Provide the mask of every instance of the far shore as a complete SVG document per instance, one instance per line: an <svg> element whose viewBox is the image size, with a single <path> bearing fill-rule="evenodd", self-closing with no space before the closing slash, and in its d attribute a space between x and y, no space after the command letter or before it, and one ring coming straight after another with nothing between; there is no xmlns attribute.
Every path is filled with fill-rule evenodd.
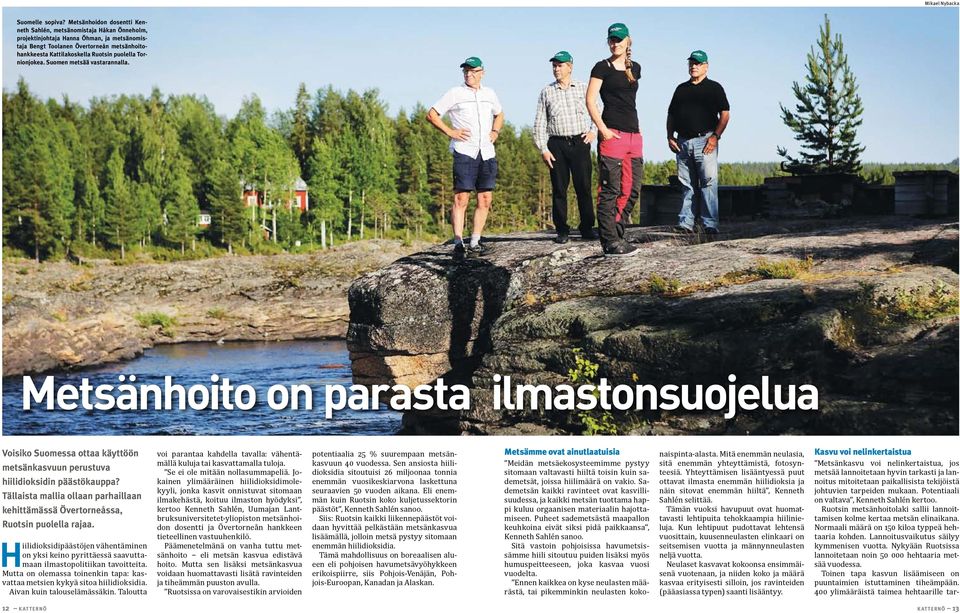
<svg viewBox="0 0 960 613"><path fill-rule="evenodd" d="M6 258L3 267L3 376L35 374L53 370L74 369L131 359L154 345L187 342L266 341L345 338L348 319L347 289L354 278L425 247L426 243L406 245L394 240L367 240L308 255L230 256L177 262L116 265L106 259L78 264Z"/></svg>

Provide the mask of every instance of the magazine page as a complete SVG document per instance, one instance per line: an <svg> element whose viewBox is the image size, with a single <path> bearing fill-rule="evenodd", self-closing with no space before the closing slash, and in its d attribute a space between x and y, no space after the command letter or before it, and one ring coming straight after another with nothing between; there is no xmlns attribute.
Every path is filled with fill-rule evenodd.
<svg viewBox="0 0 960 613"><path fill-rule="evenodd" d="M51 7L3 6L2 355L0 611L311 610L324 605L405 611L634 609L960 611L960 368L958 364L958 153L960 149L960 31L956 2L927 2L907 7Z"/></svg>

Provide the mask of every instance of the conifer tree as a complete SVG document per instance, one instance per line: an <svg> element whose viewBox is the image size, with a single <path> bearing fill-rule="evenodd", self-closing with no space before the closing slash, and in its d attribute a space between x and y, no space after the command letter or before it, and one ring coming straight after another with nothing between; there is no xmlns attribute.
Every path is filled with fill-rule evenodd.
<svg viewBox="0 0 960 613"><path fill-rule="evenodd" d="M121 259L125 258L125 248L134 242L138 236L137 219L137 213L134 209L134 188L123 172L124 161L118 150L114 150L107 164L104 194L105 205L103 230L108 243L120 248L121 252Z"/></svg>
<svg viewBox="0 0 960 613"><path fill-rule="evenodd" d="M213 178L213 189L210 195L211 215L211 226L212 234L233 253L233 246L242 242L245 238L249 230L249 220L243 205L240 180L236 173L224 162L219 161L214 165Z"/></svg>
<svg viewBox="0 0 960 613"><path fill-rule="evenodd" d="M184 253L187 241L193 241L199 229L197 223L199 212L197 201L193 193L191 183L184 164L178 164L175 169L169 190L169 198L164 209L165 219L164 234L167 239L180 245L181 254Z"/></svg>
<svg viewBox="0 0 960 613"><path fill-rule="evenodd" d="M793 82L793 93L798 101L793 112L781 104L782 120L795 134L795 138L803 148L798 159L788 155L786 148L778 147L778 154L786 160L783 164L784 170L797 174L844 172L855 173L860 170L860 155L865 149L856 142L856 130L862 123L863 108L855 78L849 67L841 36L832 34L829 19L826 15L817 44L807 54L807 73L804 85Z"/></svg>

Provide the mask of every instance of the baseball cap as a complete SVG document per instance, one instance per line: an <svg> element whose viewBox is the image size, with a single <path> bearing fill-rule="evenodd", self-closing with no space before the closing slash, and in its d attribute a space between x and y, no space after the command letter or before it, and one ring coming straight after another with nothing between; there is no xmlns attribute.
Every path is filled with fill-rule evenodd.
<svg viewBox="0 0 960 613"><path fill-rule="evenodd" d="M483 68L483 64L481 59L478 57L472 56L465 59L463 63L459 64L461 68Z"/></svg>
<svg viewBox="0 0 960 613"><path fill-rule="evenodd" d="M615 38L619 40L622 40L629 36L629 31L626 25L622 23L615 23L610 25L607 32L608 38Z"/></svg>
<svg viewBox="0 0 960 613"><path fill-rule="evenodd" d="M696 50L690 53L687 59L696 63L708 63L708 57L705 51L700 50Z"/></svg>
<svg viewBox="0 0 960 613"><path fill-rule="evenodd" d="M550 58L550 62L558 62L563 63L572 62L572 57L569 52L565 51L558 51L554 56Z"/></svg>

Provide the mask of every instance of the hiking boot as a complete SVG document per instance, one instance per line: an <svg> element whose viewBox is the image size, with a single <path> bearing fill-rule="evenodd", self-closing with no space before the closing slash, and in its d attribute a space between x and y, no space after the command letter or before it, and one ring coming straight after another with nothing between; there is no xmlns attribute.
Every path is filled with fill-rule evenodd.
<svg viewBox="0 0 960 613"><path fill-rule="evenodd" d="M685 226L679 224L673 228L673 232L678 234L682 234L689 235L695 232L693 228L689 228Z"/></svg>
<svg viewBox="0 0 960 613"><path fill-rule="evenodd" d="M485 256L490 254L492 250L485 243L481 242L474 246L470 245L466 247L467 253L467 257L480 257Z"/></svg>
<svg viewBox="0 0 960 613"><path fill-rule="evenodd" d="M603 255L606 257L617 257L628 256L637 254L639 250L636 246L626 242L627 241L617 241L619 242L612 243L603 248Z"/></svg>
<svg viewBox="0 0 960 613"><path fill-rule="evenodd" d="M569 241L569 237L568 234L564 233L563 234L559 234L555 237L554 242L558 244L565 244Z"/></svg>
<svg viewBox="0 0 960 613"><path fill-rule="evenodd" d="M461 258L465 256L466 252L466 246L462 243L455 243L453 251L454 258Z"/></svg>
<svg viewBox="0 0 960 613"><path fill-rule="evenodd" d="M598 235L592 228L582 231L581 232L581 239L587 241L593 241L598 239Z"/></svg>
<svg viewBox="0 0 960 613"><path fill-rule="evenodd" d="M715 236L719 234L719 232L718 228L714 227L704 227L703 232L706 236L707 235Z"/></svg>

